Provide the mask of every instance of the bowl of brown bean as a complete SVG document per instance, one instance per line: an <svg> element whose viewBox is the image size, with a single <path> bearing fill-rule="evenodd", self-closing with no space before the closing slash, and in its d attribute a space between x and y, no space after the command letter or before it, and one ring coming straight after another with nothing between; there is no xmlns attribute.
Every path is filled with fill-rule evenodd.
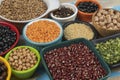
<svg viewBox="0 0 120 80"><path fill-rule="evenodd" d="M11 76L11 70L10 65L7 61L7 60L2 57L0 57L0 80L10 80Z"/></svg>
<svg viewBox="0 0 120 80"><path fill-rule="evenodd" d="M111 72L109 67L108 66L102 58L98 53L93 45L88 40L81 38L82 39L77 39L66 41L63 42L55 45L49 46L43 49L42 48L41 55L41 59L44 66L50 78L50 80L82 80L107 80Z"/></svg>
<svg viewBox="0 0 120 80"><path fill-rule="evenodd" d="M16 23L26 23L34 20L37 19L41 18L45 16L50 12L54 10L59 8L60 5L59 0L51 0L53 1L47 0L29 0L31 1L27 0L0 0L0 11L1 9L0 14L0 18L3 20Z"/></svg>
<svg viewBox="0 0 120 80"><path fill-rule="evenodd" d="M11 67L12 71L12 74L18 78L26 79L27 78L31 77L37 68L40 62L40 56L39 52L35 49L31 47L27 46L20 46L16 47L9 52L8 53L5 57L9 63Z"/></svg>
<svg viewBox="0 0 120 80"><path fill-rule="evenodd" d="M60 42L61 42L63 34L63 30L62 27L58 22L51 19L47 19L43 18L45 19L41 19L33 21L29 23L24 27L23 32L23 36L26 42L26 44L30 45L31 46L40 48L44 46L46 46Z"/></svg>
<svg viewBox="0 0 120 80"><path fill-rule="evenodd" d="M100 34L102 36L109 36L120 32L120 17L119 19L120 15L120 12L116 10L106 8L104 9L99 10L93 15L92 20L93 24L96 29Z"/></svg>

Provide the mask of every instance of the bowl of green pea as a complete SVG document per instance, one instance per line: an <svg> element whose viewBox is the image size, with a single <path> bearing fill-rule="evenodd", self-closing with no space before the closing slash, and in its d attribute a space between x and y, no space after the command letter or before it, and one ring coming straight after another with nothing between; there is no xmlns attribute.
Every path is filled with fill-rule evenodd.
<svg viewBox="0 0 120 80"><path fill-rule="evenodd" d="M110 67L111 68L115 68L119 66L120 66L120 33L113 35L98 39L92 40L92 41L96 48L99 53L105 61Z"/></svg>

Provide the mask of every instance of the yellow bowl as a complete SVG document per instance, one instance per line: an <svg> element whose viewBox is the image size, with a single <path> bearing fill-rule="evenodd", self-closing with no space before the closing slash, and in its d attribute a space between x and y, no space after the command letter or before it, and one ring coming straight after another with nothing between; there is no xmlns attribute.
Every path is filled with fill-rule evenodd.
<svg viewBox="0 0 120 80"><path fill-rule="evenodd" d="M2 57L0 57L0 60L2 63L3 61L6 66L8 70L7 72L8 74L6 80L10 80L11 76L11 69L10 65L7 61L7 60Z"/></svg>

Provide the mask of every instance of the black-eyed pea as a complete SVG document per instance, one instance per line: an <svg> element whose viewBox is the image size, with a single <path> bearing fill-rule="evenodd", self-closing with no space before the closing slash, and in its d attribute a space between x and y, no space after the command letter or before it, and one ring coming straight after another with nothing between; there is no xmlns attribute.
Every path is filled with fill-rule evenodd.
<svg viewBox="0 0 120 80"><path fill-rule="evenodd" d="M34 62L35 61L31 60L30 63L33 64Z"/></svg>

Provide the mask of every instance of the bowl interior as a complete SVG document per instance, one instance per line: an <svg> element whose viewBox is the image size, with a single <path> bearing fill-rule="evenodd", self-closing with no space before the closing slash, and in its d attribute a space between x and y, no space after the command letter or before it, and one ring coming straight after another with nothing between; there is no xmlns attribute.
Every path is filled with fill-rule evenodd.
<svg viewBox="0 0 120 80"><path fill-rule="evenodd" d="M41 54L41 58L44 66L46 70L48 75L49 75L50 79L51 80L53 80L53 78L49 70L46 62L44 56L46 53L46 52L59 48L68 46L72 44L77 44L81 42L83 43L91 49L89 50L92 50L93 51L95 55L98 59L103 67L107 72L107 75L101 79L99 80L106 80L106 78L108 78L111 72L108 66L101 57L96 50L92 44L87 40L82 38L77 38L79 39L68 40L70 41L64 41L64 42L53 45L46 47L43 49L42 48Z"/></svg>
<svg viewBox="0 0 120 80"><path fill-rule="evenodd" d="M16 32L16 40L12 46L7 50L0 54L0 55L4 55L14 47L15 47L19 40L20 35L16 27L13 25L9 23L5 22L0 22L0 26L1 25L8 27L13 31Z"/></svg>
<svg viewBox="0 0 120 80"><path fill-rule="evenodd" d="M101 6L98 1L92 0L83 0L85 1L81 0L78 0L76 3L77 8L78 6L81 2L89 2L89 1L98 5L98 9L101 9ZM78 12L82 14L88 15L92 15L96 12L91 13L87 13L83 12L78 9Z"/></svg>
<svg viewBox="0 0 120 80"><path fill-rule="evenodd" d="M61 38L62 38L63 32L62 26L57 22L53 20L49 19L44 19L46 18L42 19L41 19L33 21L29 23L24 27L23 32L23 37L29 42L36 45L41 45L45 46L53 43L57 41ZM54 40L50 42L44 43L35 42L29 39L26 34L27 27L33 23L39 21L45 21L43 20L51 21L49 22L54 22L56 25L57 23L57 25L60 29L60 33L58 37Z"/></svg>
<svg viewBox="0 0 120 80"><path fill-rule="evenodd" d="M44 13L36 18L35 18L28 20L18 21L20 20L11 20L4 17L0 15L0 18L7 21L17 23L26 23L31 21L36 20L45 16L51 11L56 9L59 8L60 5L59 0L55 0L52 2L48 0L42 0L46 3L47 7L47 10L44 12L46 13ZM1 2L4 0L0 0L0 5L1 3ZM54 2L54 3L53 4L53 2Z"/></svg>
<svg viewBox="0 0 120 80"><path fill-rule="evenodd" d="M0 56L0 61L4 62L4 63L8 69L8 73L7 71L8 75L6 80L10 80L11 76L11 70L10 65L7 61L7 60L1 57Z"/></svg>
<svg viewBox="0 0 120 80"><path fill-rule="evenodd" d="M61 6L63 6L67 8L69 8L73 10L74 14L68 17L62 18L61 18L54 16L53 12L50 14L53 19L63 20L68 19L73 17L77 14L78 10L76 6L74 4L66 3L62 3Z"/></svg>
<svg viewBox="0 0 120 80"><path fill-rule="evenodd" d="M63 25L63 29L65 29L68 25L76 23L81 23L86 25L90 27L92 30L94 34L93 40L94 38L95 40L98 36L98 33L94 27L94 26L89 23L84 21L80 21L76 20L77 21L72 21L68 22ZM66 40L64 36L63 35L63 39Z"/></svg>
<svg viewBox="0 0 120 80"><path fill-rule="evenodd" d="M119 39L120 37L120 33L116 34L111 36L109 36L99 39L92 40L92 42L94 45L95 47L96 45L97 44L103 42L103 43L111 39L114 39L118 37ZM120 61L116 63L111 65L107 64L111 67L109 68L115 68L120 66Z"/></svg>
<svg viewBox="0 0 120 80"><path fill-rule="evenodd" d="M31 68L27 70L21 71L14 70L12 67L12 70L14 74L19 74L20 73L21 74L28 73L36 69L40 62L40 58L41 60L39 52L35 49L31 47L27 46L18 46L20 47L16 47L9 52L8 53L5 57L8 61L9 57L13 50L15 50L19 48L28 48L33 52L34 52L38 60L36 64Z"/></svg>

